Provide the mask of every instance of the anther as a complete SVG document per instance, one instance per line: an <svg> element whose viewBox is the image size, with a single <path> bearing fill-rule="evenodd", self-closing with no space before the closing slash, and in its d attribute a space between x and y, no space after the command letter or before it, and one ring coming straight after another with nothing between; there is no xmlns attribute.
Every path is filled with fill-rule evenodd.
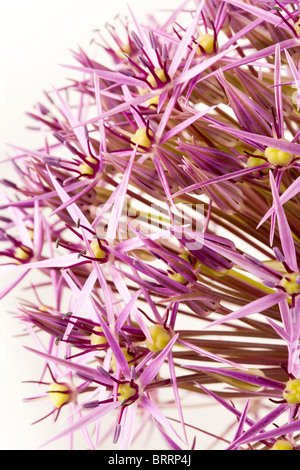
<svg viewBox="0 0 300 470"><path fill-rule="evenodd" d="M5 178L1 180L0 179L1 184L8 187L15 189L18 189L18 186L16 184L9 180Z"/></svg>
<svg viewBox="0 0 300 470"><path fill-rule="evenodd" d="M120 72L118 73L121 73L127 76L134 77L135 75L133 71L132 70L122 69L118 71Z"/></svg>
<svg viewBox="0 0 300 470"><path fill-rule="evenodd" d="M102 249L102 246L100 241L98 237L92 240L90 244L90 247L96 259L104 259L107 257L107 253L106 251Z"/></svg>
<svg viewBox="0 0 300 470"><path fill-rule="evenodd" d="M65 140L59 133L55 132L54 131L53 135L57 140L63 144L64 144Z"/></svg>
<svg viewBox="0 0 300 470"><path fill-rule="evenodd" d="M125 384L120 384L118 388L118 400L122 407L125 403L123 402L127 402L132 396L136 395L136 388L133 387L129 384L131 383L123 383Z"/></svg>
<svg viewBox="0 0 300 470"><path fill-rule="evenodd" d="M80 378L88 382L92 382L94 381L94 377L85 373L81 372L76 372L76 375Z"/></svg>
<svg viewBox="0 0 300 470"><path fill-rule="evenodd" d="M50 112L48 108L41 103L38 103L38 106L40 111L42 115L46 115Z"/></svg>
<svg viewBox="0 0 300 470"><path fill-rule="evenodd" d="M103 367L99 365L97 368L100 373L106 378L108 379L112 379L112 378L108 371L106 371Z"/></svg>
<svg viewBox="0 0 300 470"><path fill-rule="evenodd" d="M77 149L67 141L64 141L64 144L67 149L73 154L77 156L79 153Z"/></svg>
<svg viewBox="0 0 300 470"><path fill-rule="evenodd" d="M95 167L98 163L98 160L95 158L91 156L89 158L88 156L85 160L79 167L80 172L82 176L93 176L95 173Z"/></svg>
<svg viewBox="0 0 300 470"><path fill-rule="evenodd" d="M253 153L247 160L247 167L250 168L258 166L266 163L266 160L262 157L264 157L264 153L261 151L257 149L253 152Z"/></svg>
<svg viewBox="0 0 300 470"><path fill-rule="evenodd" d="M126 347L122 347L121 350L128 364L129 363L134 359L134 356L128 352L127 348ZM113 371L116 371L117 367L115 356L113 355L112 357L110 366Z"/></svg>
<svg viewBox="0 0 300 470"><path fill-rule="evenodd" d="M132 365L130 371L131 382L132 381L134 381L136 377L136 370L134 365Z"/></svg>
<svg viewBox="0 0 300 470"><path fill-rule="evenodd" d="M85 136L86 139L89 140L89 133L86 125L84 125L83 128Z"/></svg>

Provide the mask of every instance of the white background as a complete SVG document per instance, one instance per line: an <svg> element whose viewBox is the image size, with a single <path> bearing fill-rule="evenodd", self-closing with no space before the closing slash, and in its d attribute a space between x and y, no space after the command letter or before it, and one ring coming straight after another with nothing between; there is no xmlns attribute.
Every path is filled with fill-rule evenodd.
<svg viewBox="0 0 300 470"><path fill-rule="evenodd" d="M58 87L65 84L66 70L58 64L71 64L70 49L76 50L78 45L88 49L93 30L100 27L107 21L112 21L116 13L127 13L126 2L119 0L42 0L1 0L0 21L0 160L3 161L11 152L6 143L13 144L35 149L35 134L25 129L31 122L24 112L33 110L33 104L43 98L42 90L51 88L52 84ZM35 364L39 363L38 368L40 372L40 362L22 348L27 339L15 337L21 330L17 321L5 311L14 309L15 292L1 302L0 344L0 449L34 449L42 443L45 438L51 436L51 418L34 426L30 426L31 422L41 417L40 410L36 405L21 402L24 396L31 396L35 389L21 381L39 379L35 374ZM153 0L146 2L132 0L128 1L138 19L142 20L150 9L177 7L181 2L177 0ZM11 167L3 163L0 167L0 177L8 177ZM52 447L57 449L64 444L59 442ZM8 281L6 277L1 280L1 287Z"/></svg>

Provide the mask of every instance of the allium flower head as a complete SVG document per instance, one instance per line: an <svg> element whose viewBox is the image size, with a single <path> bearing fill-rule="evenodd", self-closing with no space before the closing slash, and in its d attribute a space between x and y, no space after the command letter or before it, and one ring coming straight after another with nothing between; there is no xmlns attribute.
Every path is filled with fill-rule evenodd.
<svg viewBox="0 0 300 470"><path fill-rule="evenodd" d="M19 289L20 281L28 286L17 297L16 316L37 346L25 349L42 361L38 378L28 378L42 393L26 400L47 399L51 410L36 421L55 416L52 436L42 446L82 431L87 449L104 449L108 441L121 449L144 448L151 432L160 434L160 445L175 450L203 449L202 436L209 440L208 448L235 450L295 450L299 449L300 367L300 227L299 223L300 97L300 4L293 2L226 0L184 1L162 22L153 14L143 25L129 6L128 17L107 25L106 30L93 32L94 55L79 48L73 55L78 64L65 66L74 77L70 84L46 91L45 102L29 114L45 143L38 149L25 149L20 141L10 144L10 160L16 177L4 177L0 218L1 274L13 274L13 280L2 285L0 298ZM228 414L225 433L218 419L208 423L203 418L207 403ZM67 424L60 416L62 407L67 415ZM32 281L32 272L42 276Z"/></svg>

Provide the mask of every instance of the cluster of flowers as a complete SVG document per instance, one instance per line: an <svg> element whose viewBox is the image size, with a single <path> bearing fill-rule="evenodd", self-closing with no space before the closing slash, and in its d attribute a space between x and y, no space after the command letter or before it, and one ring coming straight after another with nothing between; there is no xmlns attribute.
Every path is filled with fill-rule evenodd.
<svg viewBox="0 0 300 470"><path fill-rule="evenodd" d="M26 290L26 299L20 300L17 315L38 346L30 351L44 360L40 377L36 379L49 403L49 414L57 420L63 407L68 421L48 443L81 430L88 449L100 448L107 436L122 449L129 449L144 428L154 428L170 449L201 449L202 432L229 450L295 450L299 448L300 363L299 358L300 312L300 226L299 222L300 118L300 3L274 0L197 0L192 6L187 0L160 25L152 16L147 25L141 25L129 7L129 17L107 27L105 33L95 31L93 58L81 49L73 54L78 64L67 66L76 75L66 87L45 92L46 103L36 105L32 117L43 142L37 151L14 146L15 155L10 158L17 178L2 179L1 273L14 272L13 281L1 289L1 299L37 269L40 276ZM207 400L228 411L228 434L217 421L209 434L201 417L201 406ZM185 409L193 405L194 423L186 422ZM111 62L109 66L102 65L103 50ZM103 428L102 421L110 415L109 425Z"/></svg>

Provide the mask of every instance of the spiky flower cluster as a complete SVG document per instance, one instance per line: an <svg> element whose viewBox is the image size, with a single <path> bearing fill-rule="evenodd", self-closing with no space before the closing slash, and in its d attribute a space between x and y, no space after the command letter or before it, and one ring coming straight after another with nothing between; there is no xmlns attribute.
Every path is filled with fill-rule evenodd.
<svg viewBox="0 0 300 470"><path fill-rule="evenodd" d="M141 434L148 440L148 430L156 429L165 445L172 449L202 449L201 438L205 432L219 447L232 450L295 450L299 448L300 365L299 360L300 308L300 225L299 221L300 119L300 3L268 0L197 0L192 5L186 0L162 25L152 17L146 25L140 24L133 13L94 38L97 54L90 56L81 49L73 55L79 64L67 66L75 76L67 86L46 92L46 103L38 104L31 116L44 141L37 151L15 146L11 162L18 178L2 178L2 273L14 272L14 282L1 288L2 298L24 278L39 272L38 280L30 281L31 296L20 302L17 316L38 345L32 352L41 358L43 374L37 385L49 400L49 412L57 419L63 407L70 419L49 442L83 430L87 449L103 448L107 436L122 449L129 449ZM210 403L228 412L227 433L216 419L213 433L202 418L203 404ZM193 421L185 416L192 406Z"/></svg>

